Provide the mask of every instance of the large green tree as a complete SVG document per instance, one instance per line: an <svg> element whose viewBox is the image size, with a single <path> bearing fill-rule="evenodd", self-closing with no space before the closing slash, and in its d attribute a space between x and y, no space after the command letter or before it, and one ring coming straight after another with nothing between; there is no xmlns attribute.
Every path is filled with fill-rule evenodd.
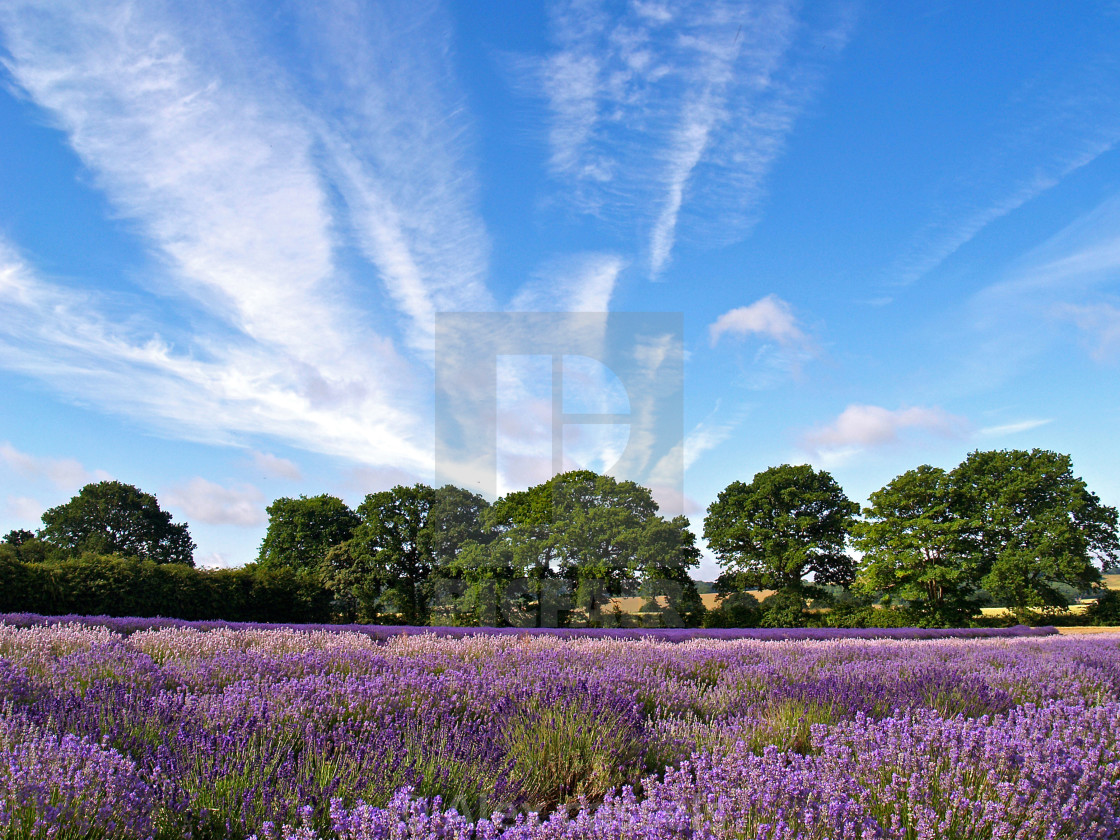
<svg viewBox="0 0 1120 840"><path fill-rule="evenodd" d="M464 544L486 541L482 519L487 503L481 496L451 485L436 489L420 483L369 494L357 510L360 521L351 539L328 556L329 584L335 592L351 600L366 620L379 620L391 616L407 624L426 624L430 617L430 604L435 580L448 576Z"/></svg>
<svg viewBox="0 0 1120 840"><path fill-rule="evenodd" d="M817 584L849 585L854 577L854 562L844 549L854 516L859 510L827 471L816 471L808 465L793 466L786 464L757 473L749 484L737 481L726 487L708 509L704 525L704 536L723 569L722 583L737 588L763 587L800 593L805 587L805 576L812 572Z"/></svg>
<svg viewBox="0 0 1120 840"><path fill-rule="evenodd" d="M899 476L870 496L870 505L863 510L863 520L853 525L853 544L863 554L855 586L864 593L883 592L902 600L937 623L958 623L973 610L968 600L977 587L982 572L980 563L965 537L965 520L953 504L953 493L949 476L943 469L924 465Z"/></svg>
<svg viewBox="0 0 1120 840"><path fill-rule="evenodd" d="M1082 588L1100 581L1098 565L1112 565L1120 548L1117 532L1117 508L1102 504L1081 478L1074 476L1070 456L1040 449L972 452L950 475L954 506L961 516L968 546L984 574L980 584L996 599L1021 612L1031 608L1065 605L1066 601L1056 584Z"/></svg>
<svg viewBox="0 0 1120 840"><path fill-rule="evenodd" d="M699 598L688 572L699 563L699 553L685 517L667 520L658 514L658 507L649 490L631 481L621 481L586 470L564 472L527 490L511 493L494 504L489 519L495 536L490 545L490 562L481 565L491 579L498 569L526 582L528 600L536 604L536 624L546 623L549 580L563 584L557 589L575 598L575 603L594 617L609 597L638 592L643 585L652 594L670 595L669 621L698 619Z"/></svg>
<svg viewBox="0 0 1120 840"><path fill-rule="evenodd" d="M288 567L309 572L317 571L330 549L347 541L360 521L359 516L340 499L327 493L312 497L280 498L268 506L269 525L259 552L258 561L265 567Z"/></svg>
<svg viewBox="0 0 1120 840"><path fill-rule="evenodd" d="M186 524L171 523L171 514L161 509L155 496L144 492L133 486L114 480L88 484L67 503L47 510L41 517L44 524L41 534L43 540L73 554L88 553L139 557L159 563L181 563L193 566L194 545Z"/></svg>

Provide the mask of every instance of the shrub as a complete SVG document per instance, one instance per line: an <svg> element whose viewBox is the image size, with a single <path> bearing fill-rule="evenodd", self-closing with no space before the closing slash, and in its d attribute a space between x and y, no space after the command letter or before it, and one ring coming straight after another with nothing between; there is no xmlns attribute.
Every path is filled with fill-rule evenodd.
<svg viewBox="0 0 1120 840"><path fill-rule="evenodd" d="M1086 623L1099 626L1111 626L1120 625L1120 591L1107 589L1102 591L1097 601L1090 606L1085 614Z"/></svg>
<svg viewBox="0 0 1120 840"><path fill-rule="evenodd" d="M706 611L703 617L702 626L706 628L753 628L758 627L761 619L761 613L758 600L748 592L734 592L725 596L716 608Z"/></svg>
<svg viewBox="0 0 1120 840"><path fill-rule="evenodd" d="M792 590L781 590L766 598L761 604L761 615L760 626L774 628L806 627L805 600L802 593Z"/></svg>

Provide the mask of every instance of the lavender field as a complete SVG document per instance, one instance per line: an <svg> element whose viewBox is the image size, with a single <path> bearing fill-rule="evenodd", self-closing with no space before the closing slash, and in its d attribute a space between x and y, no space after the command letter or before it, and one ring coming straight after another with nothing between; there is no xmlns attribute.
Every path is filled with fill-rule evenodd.
<svg viewBox="0 0 1120 840"><path fill-rule="evenodd" d="M1120 640L1108 637L1006 636L932 639L675 639L510 634L373 636L356 632L279 628L60 624L27 621L0 624L0 829L6 838L223 838L532 840L548 838L907 838L1112 838L1120 835Z"/></svg>

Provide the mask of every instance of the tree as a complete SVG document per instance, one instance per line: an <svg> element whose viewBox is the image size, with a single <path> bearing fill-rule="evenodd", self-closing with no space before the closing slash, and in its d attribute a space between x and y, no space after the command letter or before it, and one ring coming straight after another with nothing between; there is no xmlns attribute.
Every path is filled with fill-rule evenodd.
<svg viewBox="0 0 1120 840"><path fill-rule="evenodd" d="M74 554L86 552L138 557L160 563L182 563L193 566L193 552L195 548L186 524L172 524L170 514L160 508L156 497L127 484L115 481L104 481L86 485L70 502L48 510L42 516L43 525L42 540Z"/></svg>
<svg viewBox="0 0 1120 840"><path fill-rule="evenodd" d="M347 541L361 520L342 500L332 495L323 494L312 497L301 496L297 499L284 497L276 500L266 509L269 516L269 524L258 555L259 564L268 567L284 566L307 571L317 571L330 549Z"/></svg>
<svg viewBox="0 0 1120 840"><path fill-rule="evenodd" d="M808 465L792 466L788 464L770 468L755 475L750 485L737 481L726 487L709 507L704 525L704 535L724 571L721 580L725 585L733 581L736 588L768 588L800 592L805 588L804 577L811 572L818 584L849 585L854 575L854 562L845 552L845 544L854 515L858 510L827 471L815 471Z"/></svg>
<svg viewBox="0 0 1120 840"><path fill-rule="evenodd" d="M505 559L487 567L506 569L527 582L528 595L536 600L536 624L542 625L549 579L560 583L593 620L610 597L636 592L643 581L650 594L669 594L671 610L665 620L675 621L674 612L698 622L699 598L687 571L700 561L685 517L667 520L661 516L649 490L631 481L621 481L583 469L559 474L539 485L510 494L494 503L490 519L495 535L489 550ZM659 586L666 591L652 593Z"/></svg>
<svg viewBox="0 0 1120 840"><path fill-rule="evenodd" d="M702 624L706 610L690 571L699 565L701 555L687 517L680 515L671 519L656 517L647 522L639 551L638 564L641 571L641 591L652 596L665 595L667 602L665 618L667 625L682 624L687 627L697 627Z"/></svg>
<svg viewBox="0 0 1120 840"><path fill-rule="evenodd" d="M2 542L15 548L19 547L35 538L35 534L29 530L23 529L16 529L8 532L4 537Z"/></svg>
<svg viewBox="0 0 1120 840"><path fill-rule="evenodd" d="M449 485L437 490L421 483L410 487L397 486L387 491L369 494L357 510L360 521L354 531L352 539L330 557L330 585L337 591L348 591L369 618L374 620L391 613L408 625L426 624L429 618L433 579L447 574L464 544L485 540L481 516L488 504L480 495Z"/></svg>
<svg viewBox="0 0 1120 840"><path fill-rule="evenodd" d="M1071 458L1048 450L973 451L950 475L954 504L964 520L964 538L983 574L981 585L994 597L1021 613L1030 608L1066 605L1057 583L1081 588L1100 582L1100 572L1094 564L1114 564L1120 545L1117 532L1118 510L1102 504L1081 478L1073 476Z"/></svg>
<svg viewBox="0 0 1120 840"><path fill-rule="evenodd" d="M703 617L702 623L705 628L751 628L759 626L761 619L761 611L759 603L753 595L744 591L730 592L721 599L713 609L707 610Z"/></svg>
<svg viewBox="0 0 1120 840"><path fill-rule="evenodd" d="M937 623L958 623L973 611L967 600L979 583L981 568L965 537L965 521L955 505L949 475L942 469L924 465L898 476L881 489L871 494L870 505L862 511L864 519L853 526L854 546L864 554L855 586L865 594L883 592L906 601L917 611Z"/></svg>
<svg viewBox="0 0 1120 840"><path fill-rule="evenodd" d="M23 529L11 530L0 542L0 557L5 557L11 560L27 563L42 563L63 558L69 555L66 551L56 546L46 542L29 530Z"/></svg>
<svg viewBox="0 0 1120 840"><path fill-rule="evenodd" d="M760 607L760 613L759 626L770 628L781 628L802 627L806 625L805 600L801 593L792 588L780 589L762 601Z"/></svg>

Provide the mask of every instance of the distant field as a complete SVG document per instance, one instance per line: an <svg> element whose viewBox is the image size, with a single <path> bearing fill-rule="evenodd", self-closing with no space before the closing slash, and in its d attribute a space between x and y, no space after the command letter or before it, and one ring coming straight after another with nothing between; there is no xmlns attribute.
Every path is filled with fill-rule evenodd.
<svg viewBox="0 0 1120 840"><path fill-rule="evenodd" d="M640 615L641 609L646 604L646 599L639 597L619 597L610 599L607 609L612 610L617 606L622 613L630 615ZM724 597L721 593L702 593L700 597L705 608L711 610L717 608ZM760 602L774 594L775 590L754 590L749 593ZM656 596L654 600L661 607L665 608L668 604L667 596Z"/></svg>
<svg viewBox="0 0 1120 840"><path fill-rule="evenodd" d="M981 608L981 612L984 616L995 617L1012 615L1013 611L1007 608L1001 607L987 607ZM1063 612L1073 615L1084 615L1088 609L1089 604L1084 603L1070 604Z"/></svg>
<svg viewBox="0 0 1120 840"><path fill-rule="evenodd" d="M1055 628L1060 635L1074 635L1120 633L1120 627L1116 626L1072 626L1070 627L1059 627Z"/></svg>

